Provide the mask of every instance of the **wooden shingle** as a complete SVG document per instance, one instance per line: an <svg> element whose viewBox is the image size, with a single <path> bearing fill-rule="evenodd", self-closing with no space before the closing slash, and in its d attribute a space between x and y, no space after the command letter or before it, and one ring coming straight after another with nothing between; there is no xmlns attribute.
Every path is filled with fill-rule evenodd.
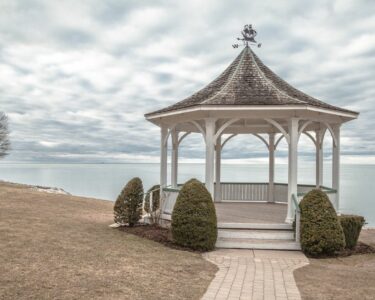
<svg viewBox="0 0 375 300"><path fill-rule="evenodd" d="M262 62L249 47L245 47L243 50L225 71L212 82L202 89L189 97L177 103L160 110L145 115L148 117L157 114L179 110L197 106L208 106L213 105L232 106L239 105L243 106L276 105L307 105L332 110L353 113L352 111L340 108L326 103L316 99L304 93L293 87L273 72L266 66Z"/></svg>

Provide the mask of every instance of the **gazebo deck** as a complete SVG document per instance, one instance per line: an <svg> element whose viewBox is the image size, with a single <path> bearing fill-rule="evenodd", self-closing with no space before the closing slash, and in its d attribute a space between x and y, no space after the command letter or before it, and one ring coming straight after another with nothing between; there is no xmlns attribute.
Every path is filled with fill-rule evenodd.
<svg viewBox="0 0 375 300"><path fill-rule="evenodd" d="M283 204L271 203L235 203L223 202L219 203L215 203L215 204L218 221L218 223L252 223L271 224L275 224L284 223L287 213L287 205Z"/></svg>

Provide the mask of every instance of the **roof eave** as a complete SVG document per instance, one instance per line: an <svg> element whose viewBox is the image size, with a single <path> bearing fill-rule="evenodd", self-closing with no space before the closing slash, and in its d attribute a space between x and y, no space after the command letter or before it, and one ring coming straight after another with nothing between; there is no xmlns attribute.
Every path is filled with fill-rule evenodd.
<svg viewBox="0 0 375 300"><path fill-rule="evenodd" d="M360 113L355 111L345 110L339 110L323 108L310 105L270 105L248 106L232 105L234 106L226 105L225 106L221 105L216 106L210 105L197 105L195 106L189 107L182 109L175 110L163 112L155 112L144 115L146 119L150 121L154 119L167 117L185 113L200 111L222 111L229 110L227 111L240 110L256 111L265 110L263 111L272 110L306 110L325 113L335 115L352 119L356 119Z"/></svg>

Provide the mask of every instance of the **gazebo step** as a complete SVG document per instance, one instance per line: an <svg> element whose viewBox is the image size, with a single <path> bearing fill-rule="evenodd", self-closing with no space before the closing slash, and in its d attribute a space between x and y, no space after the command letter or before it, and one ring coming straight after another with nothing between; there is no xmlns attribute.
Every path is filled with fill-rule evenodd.
<svg viewBox="0 0 375 300"><path fill-rule="evenodd" d="M267 240L271 239L284 240L293 240L294 236L294 232L291 230L278 230L272 229L268 230L264 230L254 229L256 230L248 229L218 229L218 238L235 238L256 239Z"/></svg>
<svg viewBox="0 0 375 300"><path fill-rule="evenodd" d="M293 230L292 224L282 223L269 224L257 223L218 223L217 225L218 229L248 229L269 230Z"/></svg>
<svg viewBox="0 0 375 300"><path fill-rule="evenodd" d="M218 238L216 245L217 248L221 248L244 249L253 249L276 250L301 250L300 244L292 240L283 240L271 239L267 240L263 239L258 239L236 238Z"/></svg>

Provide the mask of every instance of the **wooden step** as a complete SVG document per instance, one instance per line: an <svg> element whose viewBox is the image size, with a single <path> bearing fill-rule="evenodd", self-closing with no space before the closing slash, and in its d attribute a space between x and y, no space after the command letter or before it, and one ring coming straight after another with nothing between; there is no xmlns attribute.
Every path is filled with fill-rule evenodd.
<svg viewBox="0 0 375 300"><path fill-rule="evenodd" d="M279 240L271 239L267 240L263 239L236 238L218 238L216 245L217 248L245 249L253 249L276 250L301 250L300 244L292 240Z"/></svg>
<svg viewBox="0 0 375 300"><path fill-rule="evenodd" d="M294 232L291 230L275 230L269 229L271 230L247 229L218 229L218 238L236 238L259 239L268 240L272 239L283 240L294 240Z"/></svg>
<svg viewBox="0 0 375 300"><path fill-rule="evenodd" d="M268 224L256 223L218 223L217 225L218 229L249 229L270 230L293 230L292 224L282 223L272 223Z"/></svg>

